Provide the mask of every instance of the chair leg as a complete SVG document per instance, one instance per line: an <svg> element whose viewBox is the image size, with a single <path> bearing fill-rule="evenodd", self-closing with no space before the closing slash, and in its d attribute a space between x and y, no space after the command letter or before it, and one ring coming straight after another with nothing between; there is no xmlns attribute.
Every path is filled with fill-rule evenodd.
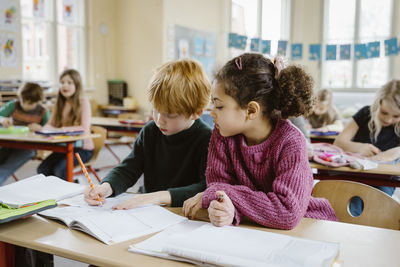
<svg viewBox="0 0 400 267"><path fill-rule="evenodd" d="M108 144L103 145L105 146L114 157L118 162L119 165L121 162L120 158L118 157Z"/></svg>
<svg viewBox="0 0 400 267"><path fill-rule="evenodd" d="M87 166L87 167L90 172L92 172L99 182L101 182L101 180L98 175L94 168L91 166Z"/></svg>

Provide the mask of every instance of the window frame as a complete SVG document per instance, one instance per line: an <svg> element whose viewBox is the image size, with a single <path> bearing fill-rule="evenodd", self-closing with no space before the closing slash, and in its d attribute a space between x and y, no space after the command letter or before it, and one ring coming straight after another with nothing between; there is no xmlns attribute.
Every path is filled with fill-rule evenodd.
<svg viewBox="0 0 400 267"><path fill-rule="evenodd" d="M83 39L78 41L84 44L77 50L77 67L82 79L82 83L85 84L85 80L87 67L86 48L87 43L86 36L87 31L86 14L87 3L86 0L76 0L76 3L79 8L76 15L77 17L75 23L64 22L59 16L58 10L62 4L62 0L56 1L52 0L45 2L49 9L49 17L39 18L32 16L23 16L21 11L20 21L21 29L21 40L24 41L23 33L22 29L23 25L23 21L27 21L31 23L43 23L50 28L51 35L48 41L51 45L49 54L47 55L50 57L49 64L50 71L49 72L49 77L45 81L49 83L51 87L58 88L58 84L60 72L59 67L59 58L58 54L60 49L58 40L59 26L64 26L72 28L82 35ZM24 54L24 44L21 44L22 52L22 60L21 69L22 79L26 80L27 79L24 75L24 66L25 60L28 56ZM39 56L36 51L38 49L35 43L35 58L28 58L28 60L36 60ZM21 6L21 0L19 2Z"/></svg>
<svg viewBox="0 0 400 267"><path fill-rule="evenodd" d="M292 18L291 14L292 0L280 0L282 5L281 11L281 22L282 26L280 36L287 36L287 39L271 40L272 41L287 40L288 44L285 57L288 57L290 53L291 25ZM262 23L263 0L257 0L257 9L256 26L257 24L256 35L252 38L259 38L260 42L259 46L261 47L262 34L263 30ZM230 8L230 17L229 32L232 32L232 4L233 0L231 0L230 3L231 7ZM234 55L232 48L229 48L229 55L231 59ZM278 51L275 51L275 53L271 53L274 51L271 51L270 57L276 56ZM249 43L252 36L248 36L247 42ZM251 50L249 51L243 50L243 53L248 52L252 52ZM283 18L291 18L288 20L282 19ZM257 52L260 53L262 52Z"/></svg>
<svg viewBox="0 0 400 267"><path fill-rule="evenodd" d="M349 88L341 87L328 87L324 84L323 84L326 73L326 68L327 61L325 60L326 54L326 45L330 43L327 40L328 25L329 15L329 1L335 1L333 0L323 0L323 16L321 17L323 28L322 26L321 59L321 70L320 75L321 87L324 88L326 87L333 91L342 92L376 92L380 87L359 87L357 84L357 80L358 66L357 61L354 56L354 44L358 43L360 39L360 27L361 5L361 0L355 0L355 13L354 33L353 40L351 46L351 52L352 56L350 61L352 65L352 75L351 84ZM395 36L395 29L394 25L396 21L395 18L396 12L395 12L398 5L397 0L392 0L391 18L390 27L390 36L387 37ZM388 77L389 81L394 74L394 56L389 56L388 69ZM381 54L385 52L381 50ZM384 40L378 40L381 42Z"/></svg>

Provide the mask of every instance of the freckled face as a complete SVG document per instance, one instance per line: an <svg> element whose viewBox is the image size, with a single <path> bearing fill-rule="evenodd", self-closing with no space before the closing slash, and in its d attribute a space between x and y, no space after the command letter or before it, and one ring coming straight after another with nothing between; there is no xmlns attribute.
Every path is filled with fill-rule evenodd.
<svg viewBox="0 0 400 267"><path fill-rule="evenodd" d="M212 99L213 107L210 115L214 120L215 126L219 131L221 135L226 137L235 135L243 133L243 124L246 119L246 110L240 108L238 104L235 99L225 93L224 87L218 83L213 83L212 90Z"/></svg>
<svg viewBox="0 0 400 267"><path fill-rule="evenodd" d="M398 123L400 120L400 110L393 106L389 100L384 99L381 103L379 110L378 117L383 127L385 127Z"/></svg>

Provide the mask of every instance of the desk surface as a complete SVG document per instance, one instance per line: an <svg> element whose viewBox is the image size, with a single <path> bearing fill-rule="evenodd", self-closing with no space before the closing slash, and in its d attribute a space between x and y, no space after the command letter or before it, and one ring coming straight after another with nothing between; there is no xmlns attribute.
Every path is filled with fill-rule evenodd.
<svg viewBox="0 0 400 267"><path fill-rule="evenodd" d="M33 133L29 133L25 134L0 134L0 140L3 141L16 141L21 142L42 143L50 143L48 144L58 143L73 142L78 140L82 140L92 138L96 138L100 136L99 134L80 135L76 136L68 136L57 138L51 137L47 137L42 135L38 135Z"/></svg>
<svg viewBox="0 0 400 267"><path fill-rule="evenodd" d="M107 127L123 127L127 128L130 127L139 128L143 128L145 124L141 123L121 123L121 121L130 121L126 119L107 117L92 117L91 120L91 124L93 125L97 125Z"/></svg>
<svg viewBox="0 0 400 267"><path fill-rule="evenodd" d="M188 264L132 253L127 250L130 244L142 241L144 237L108 246L79 231L71 230L63 225L36 215L29 218L0 225L0 241L23 246L51 253L76 260L102 266L162 266L166 267L173 266L194 266ZM271 229L253 225L246 225L246 227L293 236L323 241L340 242L339 260L343 261L345 266L399 266L400 260L400 254L398 250L400 246L400 231L391 230L357 225L304 218L295 229L290 231ZM168 208L179 214L182 208Z"/></svg>
<svg viewBox="0 0 400 267"><path fill-rule="evenodd" d="M380 164L379 163L378 168L369 170L363 170L355 169L348 167L340 167L336 168L330 167L316 163L312 162L310 162L310 166L311 168L315 168L319 170L327 170L340 172L357 173L379 174L382 175L391 175L395 176L400 175L400 164L393 165L385 164Z"/></svg>

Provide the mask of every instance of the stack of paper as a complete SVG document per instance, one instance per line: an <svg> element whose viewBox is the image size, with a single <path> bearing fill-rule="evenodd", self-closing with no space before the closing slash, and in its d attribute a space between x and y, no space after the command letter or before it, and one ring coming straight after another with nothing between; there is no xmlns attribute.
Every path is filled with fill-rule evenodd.
<svg viewBox="0 0 400 267"><path fill-rule="evenodd" d="M154 256L182 261L186 261L205 266L281 266L293 267L297 266L312 267L327 267L331 265L339 252L339 244L298 238L285 235L237 227L228 226L222 227L215 227L208 223L203 223L191 221L186 221L170 228L140 243L130 246L129 251Z"/></svg>

